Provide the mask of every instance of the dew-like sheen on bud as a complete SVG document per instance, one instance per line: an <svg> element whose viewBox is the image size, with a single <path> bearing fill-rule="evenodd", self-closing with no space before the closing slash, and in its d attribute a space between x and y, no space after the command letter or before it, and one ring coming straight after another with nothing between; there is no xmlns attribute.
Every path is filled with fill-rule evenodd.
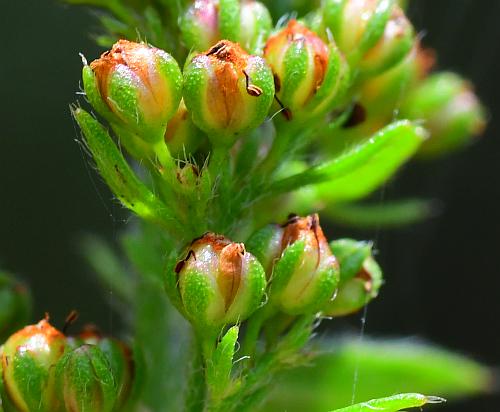
<svg viewBox="0 0 500 412"><path fill-rule="evenodd" d="M87 97L94 108L109 121L127 129L141 138L150 142L159 142L163 137L167 123L177 110L182 94L182 75L176 60L166 52L143 43L137 43L124 40L119 40L110 51L103 53L99 59L93 61L89 66L85 65L83 72L84 87Z"/></svg>
<svg viewBox="0 0 500 412"><path fill-rule="evenodd" d="M347 73L348 69L343 57L333 43L328 46L321 38L297 21L291 20L285 28L267 40L264 50L264 57L273 70L277 101L282 105L284 114L289 120L296 117L311 117L317 114L324 114L335 103L335 99L339 97L347 80Z"/></svg>
<svg viewBox="0 0 500 412"><path fill-rule="evenodd" d="M3 388L7 402L19 411L26 412L53 412L59 410L60 405L55 393L54 384L54 370L56 364L66 350L66 339L64 335L49 324L47 320L42 320L38 324L29 326L12 335L4 345L1 357Z"/></svg>
<svg viewBox="0 0 500 412"><path fill-rule="evenodd" d="M258 308L262 300L266 285L264 269L255 257L246 251L244 245L239 243L233 243L222 236L208 233L193 242L185 259L179 262L175 270L178 278L178 286L184 312L187 317L195 326L201 330L218 328L226 324L234 323L245 320L248 316Z"/></svg>
<svg viewBox="0 0 500 412"><path fill-rule="evenodd" d="M432 157L447 153L460 148L471 142L472 138L482 133L486 125L485 112L470 83L453 73L445 72L432 75L423 81L411 92L402 105L400 116L412 120L424 120L424 126L430 131L430 137L421 147L420 152L422 156Z"/></svg>
<svg viewBox="0 0 500 412"><path fill-rule="evenodd" d="M247 243L249 248L263 264L271 281L269 296L270 303L275 304L284 312L294 315L318 312L333 297L339 280L339 269L337 260L332 253L320 226L318 214L305 217L292 216L283 226L271 225L255 233Z"/></svg>
<svg viewBox="0 0 500 412"><path fill-rule="evenodd" d="M383 281L381 269L375 260L372 255L372 244L367 242L361 242L349 239L341 239L331 242L330 246L333 252L339 261L340 267L340 280L338 290L334 300L327 303L324 309L324 313L329 316L344 316L355 312L361 309L373 299L377 296Z"/></svg>
<svg viewBox="0 0 500 412"><path fill-rule="evenodd" d="M231 147L237 139L236 134L258 127L265 119L274 98L274 85L272 73L270 69L262 58L248 54L237 44L225 40L218 43L202 54L196 55L184 70L184 100L195 124L206 133L214 145Z"/></svg>

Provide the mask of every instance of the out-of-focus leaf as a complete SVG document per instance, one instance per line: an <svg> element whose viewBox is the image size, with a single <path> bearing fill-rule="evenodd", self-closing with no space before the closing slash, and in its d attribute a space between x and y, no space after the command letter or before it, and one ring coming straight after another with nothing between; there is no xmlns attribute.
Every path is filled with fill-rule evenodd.
<svg viewBox="0 0 500 412"><path fill-rule="evenodd" d="M389 397L372 400L347 407L341 409L337 409L332 412L370 412L374 411L387 412L395 412L400 411L403 409L421 407L427 404L438 403L442 403L446 401L442 398L412 393L400 394Z"/></svg>
<svg viewBox="0 0 500 412"><path fill-rule="evenodd" d="M314 187L318 201L332 202L351 201L367 195L377 188L394 174L401 165L414 155L426 137L426 131L422 127L408 121L398 121L386 127L368 139L358 144L353 148L331 160L310 168L303 172L278 181L272 184L270 189L271 193L283 193L292 191L308 185L315 185Z"/></svg>
<svg viewBox="0 0 500 412"><path fill-rule="evenodd" d="M328 206L323 210L323 214L335 221L352 227L367 228L380 228L399 227L414 224L425 220L433 215L436 210L435 204L431 201L422 199L402 199L404 200L389 201L377 204L343 204Z"/></svg>
<svg viewBox="0 0 500 412"><path fill-rule="evenodd" d="M276 383L269 399L262 411L282 411L293 412L297 411L322 412L351 404L353 397L356 402L380 397L388 394L412 392L433 393L451 400L458 398L491 391L493 382L493 374L489 369L465 357L435 347L410 340L376 341L366 339L361 342L357 340L325 340L321 346L330 351L320 355L312 361L309 367L303 367L291 370L283 374L280 381Z"/></svg>

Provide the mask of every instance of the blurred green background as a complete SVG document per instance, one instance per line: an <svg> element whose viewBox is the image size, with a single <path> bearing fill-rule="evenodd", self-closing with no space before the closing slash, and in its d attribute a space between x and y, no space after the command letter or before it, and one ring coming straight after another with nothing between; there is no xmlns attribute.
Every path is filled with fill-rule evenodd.
<svg viewBox="0 0 500 412"><path fill-rule="evenodd" d="M440 200L442 214L425 223L404 229L387 231L355 231L335 225L329 227L330 237L351 236L375 240L386 279L381 295L367 310L366 334L377 336L419 336L493 365L500 364L500 270L497 260L500 254L500 142L498 135L500 124L500 80L497 72L500 65L500 3L496 0L413 0L410 13L426 44L439 50L439 67L456 70L473 81L491 116L490 125L483 139L468 150L437 162L413 163L372 198L379 201L405 196L419 195ZM35 313L39 319L47 310L59 327L71 308L81 311L81 323L94 322L110 333L119 333L119 317L110 308L113 298L113 290L101 291L78 249L79 238L86 233L93 233L114 241L130 218L112 197L95 172L78 142L79 134L69 112L68 105L78 99L81 64L79 51L91 59L101 54L88 33L99 30L90 12L81 8L64 6L51 0L22 0L14 2L2 1L0 16L2 36L0 120L0 266L20 274L32 287L36 302ZM499 398L487 398L449 406L446 411L497 411ZM360 316L328 324L328 329L359 334Z"/></svg>

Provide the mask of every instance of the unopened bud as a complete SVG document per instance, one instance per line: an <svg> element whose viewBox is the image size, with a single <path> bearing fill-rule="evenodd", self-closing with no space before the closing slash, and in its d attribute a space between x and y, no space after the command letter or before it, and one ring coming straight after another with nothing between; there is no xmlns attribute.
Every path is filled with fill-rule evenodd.
<svg viewBox="0 0 500 412"><path fill-rule="evenodd" d="M219 25L219 4L218 0L195 0L189 7L181 19L180 26L184 42L188 48L201 51L206 49L220 40Z"/></svg>
<svg viewBox="0 0 500 412"><path fill-rule="evenodd" d="M340 267L340 281L337 293L334 300L330 302L325 306L324 313L329 316L343 316L356 312L362 308L377 296L383 281L382 272L379 266L372 256L372 244L365 242L360 242L349 239L341 239L331 243L331 249L339 261Z"/></svg>
<svg viewBox="0 0 500 412"><path fill-rule="evenodd" d="M203 142L205 139L201 131L195 126L187 109L183 101L181 101L178 110L169 122L167 128L165 135L165 141L173 157L181 159L186 159L189 155L194 153Z"/></svg>
<svg viewBox="0 0 500 412"><path fill-rule="evenodd" d="M227 41L221 41L211 48L206 53L195 56L184 71L184 100L195 124L201 129L207 133L213 144L230 147L234 144L237 134L257 127L265 120L274 97L274 85L272 73L270 69L262 58L248 54L237 44Z"/></svg>
<svg viewBox="0 0 500 412"><path fill-rule="evenodd" d="M382 36L379 40L362 58L358 66L363 76L371 76L379 74L395 66L403 60L408 54L415 43L413 27L405 15L401 8L396 6L394 7L390 18L386 24L384 32Z"/></svg>
<svg viewBox="0 0 500 412"><path fill-rule="evenodd" d="M339 96L347 78L347 67L341 55L334 44L327 46L321 38L297 21L291 20L286 27L268 40L264 49L264 57L273 70L277 100L283 107L285 116L289 119L296 117L311 117L317 114L321 114L328 110Z"/></svg>
<svg viewBox="0 0 500 412"><path fill-rule="evenodd" d="M323 24L326 33L331 33L340 50L345 54L349 63L356 67L363 57L373 48L378 45L372 58L384 58L392 54L392 48L397 48L399 33L406 33L406 28L402 31L397 18L390 27L386 29L388 22L398 6L394 0L325 0L323 7ZM368 58L367 64L373 59Z"/></svg>
<svg viewBox="0 0 500 412"><path fill-rule="evenodd" d="M104 336L99 332L97 328L92 325L88 325L79 335L77 339L81 342L80 346L84 344L97 346L103 353L106 357L111 369L116 384L117 394L117 407L123 406L129 397L132 387L134 376L134 372L135 366L130 348L122 342L112 338Z"/></svg>
<svg viewBox="0 0 500 412"><path fill-rule="evenodd" d="M16 281L13 277L6 273L0 271L0 342L4 342L14 331L25 325L29 318L31 307L31 299L30 294L26 286L20 282Z"/></svg>
<svg viewBox="0 0 500 412"><path fill-rule="evenodd" d="M28 326L11 336L3 346L2 359L3 381L4 393L8 403L13 405L16 410L26 412L34 411L41 412L51 412L59 410L60 405L56 396L54 386L54 375L55 365L64 353L66 348L66 339L64 335L49 324L47 320L42 320L37 325Z"/></svg>
<svg viewBox="0 0 500 412"><path fill-rule="evenodd" d="M288 222L282 226L272 225L258 232L250 239L248 243L258 259L266 265L267 273L271 279L270 296L270 303L275 304L283 311L293 315L318 312L333 297L338 283L339 275L339 269L337 261L331 250L319 224L319 217L315 215L304 217L291 216Z"/></svg>
<svg viewBox="0 0 500 412"><path fill-rule="evenodd" d="M269 11L264 4L258 1L250 0L243 0L241 7L241 24L240 43L244 49L253 54L261 54L262 50L271 31L273 23Z"/></svg>
<svg viewBox="0 0 500 412"><path fill-rule="evenodd" d="M243 244L231 242L222 236L209 233L193 242L185 259L177 264L175 270L178 277L178 285L180 296L185 314L194 325L201 330L219 328L224 325L245 320L261 303L266 285L264 269L255 257L246 251Z"/></svg>
<svg viewBox="0 0 500 412"><path fill-rule="evenodd" d="M117 409L118 390L114 375L110 364L106 356L98 346L85 344L65 354L59 361L56 367L55 373L56 379L56 385L59 396L64 405L65 410L75 412L110 412Z"/></svg>
<svg viewBox="0 0 500 412"><path fill-rule="evenodd" d="M469 83L456 74L446 72L432 75L419 84L410 94L402 105L401 112L401 117L413 120L423 120L425 127L430 131L430 138L420 148L422 155L432 157L458 149L470 142L471 138L482 133L486 125L485 112L480 102Z"/></svg>
<svg viewBox="0 0 500 412"><path fill-rule="evenodd" d="M83 72L84 88L89 101L100 114L104 116L111 122L125 128L148 142L158 142L163 138L167 124L178 108L182 93L182 75L176 60L166 52L143 43L136 43L125 40L121 40L114 44L111 50L102 54L101 58L94 61L89 66L85 65Z"/></svg>

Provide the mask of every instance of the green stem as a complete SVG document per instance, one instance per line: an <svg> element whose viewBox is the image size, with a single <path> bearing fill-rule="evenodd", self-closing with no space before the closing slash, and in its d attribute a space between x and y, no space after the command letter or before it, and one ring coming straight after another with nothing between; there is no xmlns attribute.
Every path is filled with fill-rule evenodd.
<svg viewBox="0 0 500 412"><path fill-rule="evenodd" d="M203 412L206 394L205 374L203 349L198 339L193 337L192 350L193 355L188 377L187 388L187 392L185 400L185 412Z"/></svg>
<svg viewBox="0 0 500 412"><path fill-rule="evenodd" d="M244 356L248 356L251 358L251 362L254 363L255 359L256 348L259 336L265 321L273 315L274 311L271 304L268 303L251 316L248 322L242 347L242 352Z"/></svg>

